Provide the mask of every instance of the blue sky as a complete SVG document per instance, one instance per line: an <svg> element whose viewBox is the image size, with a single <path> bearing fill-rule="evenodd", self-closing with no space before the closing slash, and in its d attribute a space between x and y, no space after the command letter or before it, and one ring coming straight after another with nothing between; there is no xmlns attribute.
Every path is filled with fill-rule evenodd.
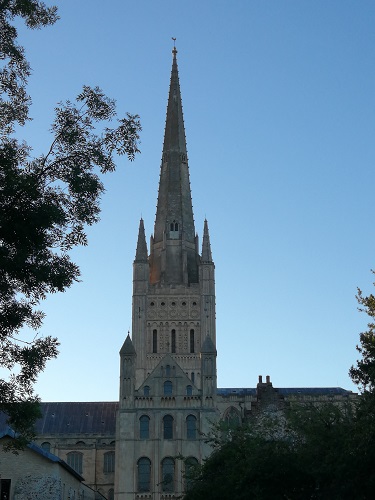
<svg viewBox="0 0 375 500"><path fill-rule="evenodd" d="M144 217L147 239L153 230L171 62L172 36L176 38L196 228L201 237L204 217L208 218L213 256L216 267L218 378L219 387L255 387L258 375L269 375L275 387L340 386L355 390L348 376L348 368L356 361L358 334L366 328L367 317L357 311L356 286L370 294L373 278L369 270L375 266L375 233L374 220L375 2L363 0L186 1L66 0L59 5L61 19L55 26L36 32L19 30L34 72L28 87L34 102L31 111L34 120L21 133L37 154L46 150L51 141L49 130L56 102L77 96L83 84L98 85L117 101L119 112L139 113L142 122L141 153L133 164L120 157L117 172L104 178L107 191L103 198L101 222L88 230L89 246L73 251L82 272L82 280L65 293L49 297L42 307L47 314L42 333L56 335L61 342L59 359L49 362L36 387L43 401L114 400L118 398L119 350L131 324L132 268L140 216Z"/></svg>

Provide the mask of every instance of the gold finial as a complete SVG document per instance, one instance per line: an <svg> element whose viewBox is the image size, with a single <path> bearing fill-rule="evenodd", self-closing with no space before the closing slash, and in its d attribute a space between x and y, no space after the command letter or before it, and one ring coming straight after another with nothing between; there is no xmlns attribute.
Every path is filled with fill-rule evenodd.
<svg viewBox="0 0 375 500"><path fill-rule="evenodd" d="M175 57L177 53L176 44L176 39L177 38L173 37L172 38L174 45L172 52L174 56Z"/></svg>

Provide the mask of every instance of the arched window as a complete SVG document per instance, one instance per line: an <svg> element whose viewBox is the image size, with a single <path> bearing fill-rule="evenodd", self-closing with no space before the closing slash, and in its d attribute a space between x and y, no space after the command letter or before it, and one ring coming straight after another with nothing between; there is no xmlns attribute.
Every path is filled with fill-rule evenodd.
<svg viewBox="0 0 375 500"><path fill-rule="evenodd" d="M164 395L167 396L172 395L173 391L173 386L172 382L168 380L169 381L165 381L163 387L164 391Z"/></svg>
<svg viewBox="0 0 375 500"><path fill-rule="evenodd" d="M174 472L175 466L174 461L172 458L168 457L169 458L164 458L162 462L162 491L165 492L173 492L174 490L174 481L175 483Z"/></svg>
<svg viewBox="0 0 375 500"><path fill-rule="evenodd" d="M144 385L143 392L144 396L149 396L150 392L150 387L146 385L145 387Z"/></svg>
<svg viewBox="0 0 375 500"><path fill-rule="evenodd" d="M185 488L187 492L191 489L193 482L193 478L194 472L199 463L197 459L194 457L188 457L185 463Z"/></svg>
<svg viewBox="0 0 375 500"><path fill-rule="evenodd" d="M163 418L163 435L164 439L173 439L173 417L170 415L165 415Z"/></svg>
<svg viewBox="0 0 375 500"><path fill-rule="evenodd" d="M139 420L140 422L140 439L148 439L149 437L149 428L150 418L146 415L142 415Z"/></svg>
<svg viewBox="0 0 375 500"><path fill-rule="evenodd" d="M179 229L179 225L176 221L172 221L174 222L170 223L170 231L173 232L177 232Z"/></svg>
<svg viewBox="0 0 375 500"><path fill-rule="evenodd" d="M228 426L234 428L232 427L237 427L241 424L241 420L239 412L233 407L230 407L226 412L225 417L225 421Z"/></svg>
<svg viewBox="0 0 375 500"><path fill-rule="evenodd" d="M108 500L114 500L114 489L112 488L108 491L107 498L108 496Z"/></svg>
<svg viewBox="0 0 375 500"><path fill-rule="evenodd" d="M193 371L191 374L191 380L193 384L195 381L195 374Z"/></svg>
<svg viewBox="0 0 375 500"><path fill-rule="evenodd" d="M191 385L187 385L186 388L186 395L188 396L192 396L192 387Z"/></svg>
<svg viewBox="0 0 375 500"><path fill-rule="evenodd" d="M170 377L171 373L171 369L170 365L166 365L165 374L166 377Z"/></svg>
<svg viewBox="0 0 375 500"><path fill-rule="evenodd" d="M153 331L152 343L153 341L153 351L151 352L156 353L157 353L157 331L155 328Z"/></svg>
<svg viewBox="0 0 375 500"><path fill-rule="evenodd" d="M151 462L147 457L143 457L138 460L137 466L138 470L138 492L145 492L150 491L151 466Z"/></svg>
<svg viewBox="0 0 375 500"><path fill-rule="evenodd" d="M176 330L174 329L172 329L171 334L171 351L172 353L176 353Z"/></svg>
<svg viewBox="0 0 375 500"><path fill-rule="evenodd" d="M68 465L74 469L74 470L80 474L82 474L82 462L83 454L79 452L69 452L67 455L67 461Z"/></svg>
<svg viewBox="0 0 375 500"><path fill-rule="evenodd" d="M115 468L115 452L113 451L109 451L104 454L104 466L103 471L106 473L114 472Z"/></svg>
<svg viewBox="0 0 375 500"><path fill-rule="evenodd" d="M189 415L186 419L186 423L187 439L193 440L196 439L197 435L197 420L195 416L193 415Z"/></svg>
<svg viewBox="0 0 375 500"><path fill-rule="evenodd" d="M43 442L41 445L41 448L46 451L49 452L50 452L51 447L51 443L47 442Z"/></svg>
<svg viewBox="0 0 375 500"><path fill-rule="evenodd" d="M195 344L194 333L194 329L191 329L190 332L190 353L194 353L195 351Z"/></svg>

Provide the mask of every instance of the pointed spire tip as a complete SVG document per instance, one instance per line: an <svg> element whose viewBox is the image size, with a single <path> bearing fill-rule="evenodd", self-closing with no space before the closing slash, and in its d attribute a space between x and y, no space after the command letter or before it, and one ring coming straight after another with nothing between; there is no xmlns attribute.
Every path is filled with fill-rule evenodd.
<svg viewBox="0 0 375 500"><path fill-rule="evenodd" d="M140 261L147 261L148 254L146 241L145 236L144 222L142 217L141 217L139 225L138 238L136 252L135 260Z"/></svg>
<svg viewBox="0 0 375 500"><path fill-rule="evenodd" d="M173 57L176 58L177 53L176 44L176 38L174 37L172 37L173 43L174 41L174 46L172 50Z"/></svg>
<svg viewBox="0 0 375 500"><path fill-rule="evenodd" d="M202 253L201 257L203 262L212 262L212 257L209 234L208 225L207 219L205 217L204 224L203 238L202 245Z"/></svg>

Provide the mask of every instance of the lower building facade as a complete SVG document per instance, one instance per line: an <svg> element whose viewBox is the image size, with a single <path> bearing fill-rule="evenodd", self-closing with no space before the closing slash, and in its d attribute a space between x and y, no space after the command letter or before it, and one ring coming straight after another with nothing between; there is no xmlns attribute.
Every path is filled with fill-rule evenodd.
<svg viewBox="0 0 375 500"><path fill-rule="evenodd" d="M197 394L171 398L144 396L137 397L137 408L121 413L118 402L64 403L41 403L42 417L36 424L37 437L35 442L43 449L48 450L66 462L84 478L84 483L107 499L167 499L180 498L189 486L186 472L190 464L199 463L212 451L206 440L212 429L212 425L220 419L230 424L242 423L252 419L267 408L281 410L296 403L319 404L330 402L341 404L347 401L355 401L357 394L338 387L328 388L274 388L268 376L264 381L261 376L255 388L219 388L211 406L202 409L202 400ZM127 457L126 462L117 459L120 455ZM118 489L115 497L115 483ZM115 482L115 473L119 478Z"/></svg>

